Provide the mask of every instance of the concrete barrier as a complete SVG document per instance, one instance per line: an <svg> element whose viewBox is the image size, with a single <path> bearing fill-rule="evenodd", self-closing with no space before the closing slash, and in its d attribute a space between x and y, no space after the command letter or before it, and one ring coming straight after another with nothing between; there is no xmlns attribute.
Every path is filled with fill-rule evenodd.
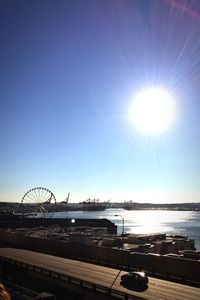
<svg viewBox="0 0 200 300"><path fill-rule="evenodd" d="M131 253L129 257L130 261L130 265L137 268L141 268L145 270L156 274L160 274L169 277L174 277L185 280L191 281L200 282L200 262L198 261L181 258L172 257L168 257L160 255L145 254L135 253Z"/></svg>
<svg viewBox="0 0 200 300"><path fill-rule="evenodd" d="M191 281L200 283L200 261L182 258L171 257L149 254L134 253L106 247L101 247L89 245L76 244L53 240L29 237L24 236L19 233L13 233L0 230L0 242L3 246L6 244L13 247L43 252L68 258L81 259L89 261L98 262L108 265L114 265L118 267L125 266L128 268L133 268L142 269L148 272L158 274L169 277L176 277L182 280Z"/></svg>

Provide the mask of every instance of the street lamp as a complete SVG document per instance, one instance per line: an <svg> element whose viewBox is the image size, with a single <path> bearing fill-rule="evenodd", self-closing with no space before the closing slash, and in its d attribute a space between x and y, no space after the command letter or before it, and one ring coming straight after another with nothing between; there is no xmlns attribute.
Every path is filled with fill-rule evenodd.
<svg viewBox="0 0 200 300"><path fill-rule="evenodd" d="M121 255L122 259L122 262L121 267L115 278L110 287L110 289L111 289L116 281L122 270L123 266L123 259L124 261L123 257L124 258L123 254L124 252L123 253L124 247L123 243L124 241L124 236L123 238L124 230L124 217L120 215L117 214L113 216L117 217L121 217L122 221L122 247L121 245L122 249L122 257Z"/></svg>
<svg viewBox="0 0 200 300"><path fill-rule="evenodd" d="M120 217L122 218L122 236L124 233L124 217L120 215L117 214L113 216Z"/></svg>

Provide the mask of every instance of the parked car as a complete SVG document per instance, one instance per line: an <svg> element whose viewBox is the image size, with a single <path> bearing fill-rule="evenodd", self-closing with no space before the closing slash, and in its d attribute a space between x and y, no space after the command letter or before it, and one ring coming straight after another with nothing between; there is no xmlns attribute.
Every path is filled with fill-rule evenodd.
<svg viewBox="0 0 200 300"><path fill-rule="evenodd" d="M133 271L131 272L130 272L121 276L121 280L122 284L126 285L130 287L135 287L135 286L139 287L141 286L143 287L147 285L148 283L148 278L145 272L141 271Z"/></svg>

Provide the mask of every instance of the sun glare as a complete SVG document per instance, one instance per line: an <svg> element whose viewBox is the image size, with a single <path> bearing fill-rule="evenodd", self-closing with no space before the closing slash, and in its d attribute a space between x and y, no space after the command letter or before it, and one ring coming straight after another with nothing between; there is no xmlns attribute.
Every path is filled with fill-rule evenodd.
<svg viewBox="0 0 200 300"><path fill-rule="evenodd" d="M138 94L134 100L131 106L130 111L130 116L131 120L136 128L140 131L145 134L149 134L149 135L163 132L170 127L174 120L175 116L175 101L172 95L167 91L163 89L159 88L151 88L143 91Z"/></svg>

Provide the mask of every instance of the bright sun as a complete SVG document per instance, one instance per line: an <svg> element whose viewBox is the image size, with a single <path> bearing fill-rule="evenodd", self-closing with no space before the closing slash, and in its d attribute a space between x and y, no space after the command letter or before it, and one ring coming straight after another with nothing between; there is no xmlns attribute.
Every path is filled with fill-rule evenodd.
<svg viewBox="0 0 200 300"><path fill-rule="evenodd" d="M151 88L143 91L138 94L134 100L131 106L130 111L130 117L135 127L140 131L145 134L152 134L161 133L170 127L174 120L175 116L175 101L172 95L167 91L163 89L159 88Z"/></svg>

